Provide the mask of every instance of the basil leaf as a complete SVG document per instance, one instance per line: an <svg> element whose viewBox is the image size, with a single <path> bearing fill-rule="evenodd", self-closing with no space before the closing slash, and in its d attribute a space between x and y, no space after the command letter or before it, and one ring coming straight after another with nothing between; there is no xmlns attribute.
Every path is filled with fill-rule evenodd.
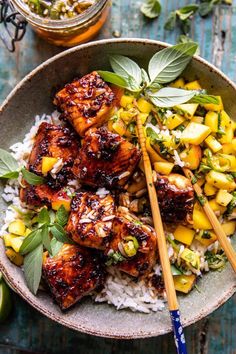
<svg viewBox="0 0 236 354"><path fill-rule="evenodd" d="M27 180L25 181L31 185L39 185L44 183L45 181L45 179L44 178L33 173L29 171L24 168L21 171L24 179Z"/></svg>
<svg viewBox="0 0 236 354"><path fill-rule="evenodd" d="M218 98L216 96L210 95L199 94L199 95L194 96L191 100L191 102L195 103L204 104L212 103L213 104L218 104L219 102Z"/></svg>
<svg viewBox="0 0 236 354"><path fill-rule="evenodd" d="M160 3L159 0L146 0L142 5L140 9L143 14L147 17L151 19L158 17L160 15L161 11L162 8Z"/></svg>
<svg viewBox="0 0 236 354"><path fill-rule="evenodd" d="M177 16L176 11L171 11L169 15L166 22L165 21L164 28L166 30L171 31L175 28L176 24L176 22Z"/></svg>
<svg viewBox="0 0 236 354"><path fill-rule="evenodd" d="M186 6L181 8L178 10L176 12L179 17L179 18L181 21L185 21L187 19L197 11L199 6L195 4L190 4Z"/></svg>
<svg viewBox="0 0 236 354"><path fill-rule="evenodd" d="M23 264L24 273L26 280L26 282L31 292L36 295L40 283L42 272L43 251L43 245L39 244L35 249L24 257L24 266Z"/></svg>
<svg viewBox="0 0 236 354"><path fill-rule="evenodd" d="M18 163L14 157L8 152L2 149L0 149L0 178L9 178L13 179L18 177L19 175L19 168Z"/></svg>
<svg viewBox="0 0 236 354"><path fill-rule="evenodd" d="M118 75L112 72L106 71L98 71L98 73L105 81L118 86L123 88L127 88L127 83L125 79Z"/></svg>
<svg viewBox="0 0 236 354"><path fill-rule="evenodd" d="M63 243L71 243L71 240L69 240L66 233L64 229L60 224L56 223L49 229L54 237L59 241Z"/></svg>
<svg viewBox="0 0 236 354"><path fill-rule="evenodd" d="M59 241L54 237L53 237L51 241L51 244L50 244L52 252L52 256L54 256L58 254L58 253L61 249L63 245L63 243Z"/></svg>
<svg viewBox="0 0 236 354"><path fill-rule="evenodd" d="M211 13L213 9L213 5L212 1L208 2L202 2L199 6L199 13L201 17L204 17Z"/></svg>
<svg viewBox="0 0 236 354"><path fill-rule="evenodd" d="M177 42L178 44L183 43L192 43L193 40L187 35L182 34L182 35L179 36ZM198 49L197 49L195 54L198 55L200 54L199 46L198 45Z"/></svg>
<svg viewBox="0 0 236 354"><path fill-rule="evenodd" d="M164 108L168 107L172 107L176 105L184 103L190 100L196 93L195 91L179 89L176 88L166 87L161 89L158 92L154 93L149 93L149 97L153 104L158 107Z"/></svg>
<svg viewBox="0 0 236 354"><path fill-rule="evenodd" d="M59 225L64 226L67 224L69 216L69 212L67 211L63 205L61 205L56 214L56 221Z"/></svg>
<svg viewBox="0 0 236 354"><path fill-rule="evenodd" d="M47 225L44 225L42 228L42 241L43 245L47 251L51 254L52 254L51 244L51 240L49 235L49 231Z"/></svg>
<svg viewBox="0 0 236 354"><path fill-rule="evenodd" d="M46 207L43 207L40 211L38 215L38 223L41 224L49 224L50 222L50 218L48 210Z"/></svg>
<svg viewBox="0 0 236 354"><path fill-rule="evenodd" d="M24 255L32 251L42 242L42 238L41 229L37 229L37 230L32 231L24 240L20 248L19 253L22 255Z"/></svg>
<svg viewBox="0 0 236 354"><path fill-rule="evenodd" d="M139 90L142 81L141 70L138 65L134 61L127 57L120 55L114 55L110 56L110 63L112 68L114 72L123 78L128 82L132 79L129 78L132 78L136 86L135 87L136 90Z"/></svg>
<svg viewBox="0 0 236 354"><path fill-rule="evenodd" d="M192 57L195 53L198 47L197 43L191 42L193 43L188 43L180 44L167 48L156 53L150 60L148 69L151 80L152 81L150 87L151 87L153 83L161 83L161 84L170 82L177 78L183 71L190 61Z"/></svg>
<svg viewBox="0 0 236 354"><path fill-rule="evenodd" d="M182 32L186 35L188 35L190 31L191 27L191 21L188 17L186 20L182 21L181 22L181 26ZM196 55L196 52L195 53Z"/></svg>

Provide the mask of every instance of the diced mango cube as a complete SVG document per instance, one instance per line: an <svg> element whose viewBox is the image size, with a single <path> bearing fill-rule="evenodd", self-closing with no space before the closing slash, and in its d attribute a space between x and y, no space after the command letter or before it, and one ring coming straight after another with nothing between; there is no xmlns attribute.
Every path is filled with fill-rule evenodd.
<svg viewBox="0 0 236 354"><path fill-rule="evenodd" d="M183 78L178 78L178 79L171 83L170 86L170 87L179 88L184 88L185 84L185 82Z"/></svg>
<svg viewBox="0 0 236 354"><path fill-rule="evenodd" d="M187 90L201 90L202 88L198 80L197 80L190 82L184 85L184 88Z"/></svg>
<svg viewBox="0 0 236 354"><path fill-rule="evenodd" d="M236 157L235 155L225 154L220 154L219 160L223 159L224 161L225 159L229 161L230 166L228 170L226 171L232 172L236 172Z"/></svg>
<svg viewBox="0 0 236 354"><path fill-rule="evenodd" d="M223 110L222 110L220 114L221 118L221 125L224 130L225 126L226 128L231 127L232 122L228 114Z"/></svg>
<svg viewBox="0 0 236 354"><path fill-rule="evenodd" d="M196 269L199 269L200 265L200 259L198 255L193 251L187 248L186 247L180 255L180 258L184 260L189 264Z"/></svg>
<svg viewBox="0 0 236 354"><path fill-rule="evenodd" d="M14 221L9 224L8 229L9 233L21 236L24 236L26 227L25 226L25 225L22 220L18 219Z"/></svg>
<svg viewBox="0 0 236 354"><path fill-rule="evenodd" d="M193 228L196 230L200 229L204 230L208 230L213 228L212 227L211 224L206 215L204 211L202 210L198 210L194 208L193 213Z"/></svg>
<svg viewBox="0 0 236 354"><path fill-rule="evenodd" d="M207 145L214 153L220 151L222 149L222 145L219 142L214 136L210 135L205 139L205 142Z"/></svg>
<svg viewBox="0 0 236 354"><path fill-rule="evenodd" d="M11 247L11 243L12 235L10 234L4 234L3 237L5 247Z"/></svg>
<svg viewBox="0 0 236 354"><path fill-rule="evenodd" d="M23 264L24 258L23 256L22 256L18 253L12 249L9 248L5 251L6 255L11 262L18 266L21 266Z"/></svg>
<svg viewBox="0 0 236 354"><path fill-rule="evenodd" d="M192 289L195 283L196 279L196 275L192 274L190 275L186 275L182 274L184 275L177 275L173 277L174 284L176 291L178 291L186 294L190 292Z"/></svg>
<svg viewBox="0 0 236 354"><path fill-rule="evenodd" d="M151 103L150 103L144 98L139 98L137 102L137 106L140 112L144 113L148 113L148 115L151 111L153 107Z"/></svg>
<svg viewBox="0 0 236 354"><path fill-rule="evenodd" d="M207 247L211 244L215 242L217 240L217 236L214 232L210 231L202 231L198 233L197 233L195 237L195 239L199 241L202 244Z"/></svg>
<svg viewBox="0 0 236 354"><path fill-rule="evenodd" d="M218 189L213 186L207 183L205 183L204 188L204 192L206 196L212 196L216 194L217 190Z"/></svg>
<svg viewBox="0 0 236 354"><path fill-rule="evenodd" d="M174 110L179 114L184 116L185 118L190 119L193 117L197 109L198 105L197 103L187 103L185 104L181 104L174 107Z"/></svg>
<svg viewBox="0 0 236 354"><path fill-rule="evenodd" d="M125 134L126 130L126 126L122 119L117 119L112 125L113 130L121 136L123 136Z"/></svg>
<svg viewBox="0 0 236 354"><path fill-rule="evenodd" d="M191 229L181 225L179 225L175 230L173 234L174 234L174 238L178 241L183 243L187 245L191 245L192 242L195 234L195 231Z"/></svg>
<svg viewBox="0 0 236 354"><path fill-rule="evenodd" d="M125 107L129 104L132 104L134 97L135 96L122 95L121 99L120 100L120 106L124 108L127 108Z"/></svg>
<svg viewBox="0 0 236 354"><path fill-rule="evenodd" d="M211 129L207 126L193 122L190 122L185 129L182 134L181 139L183 143L189 143L195 145L200 145L211 132Z"/></svg>
<svg viewBox="0 0 236 354"><path fill-rule="evenodd" d="M232 145L235 152L236 150L236 138L233 138L232 141Z"/></svg>
<svg viewBox="0 0 236 354"><path fill-rule="evenodd" d="M224 231L227 236L233 235L235 232L236 226L236 222L234 221L229 221L227 222L222 224L222 227Z"/></svg>
<svg viewBox="0 0 236 354"><path fill-rule="evenodd" d="M235 152L234 146L233 144L233 140L232 143L227 143L222 145L222 152L225 154L234 154ZM236 142L235 145L236 147Z"/></svg>
<svg viewBox="0 0 236 354"><path fill-rule="evenodd" d="M205 126L206 124L210 128L213 133L216 133L218 130L218 113L212 111L208 111L205 117Z"/></svg>
<svg viewBox="0 0 236 354"><path fill-rule="evenodd" d="M219 189L224 189L229 191L233 191L236 187L236 182L235 184L234 180L230 175L212 170L206 175L206 179L208 183Z"/></svg>
<svg viewBox="0 0 236 354"><path fill-rule="evenodd" d="M223 134L219 140L221 144L231 143L234 137L234 132L232 128L230 127L225 129L225 134Z"/></svg>
<svg viewBox="0 0 236 354"><path fill-rule="evenodd" d="M52 170L53 166L57 163L58 159L59 158L56 158L44 156L42 159L42 174L45 175L50 171Z"/></svg>
<svg viewBox="0 0 236 354"><path fill-rule="evenodd" d="M208 103L209 104L204 104L203 106L206 110L210 111L214 111L218 112L224 109L223 104L221 97L222 96L216 96L218 99L218 104Z"/></svg>
<svg viewBox="0 0 236 354"><path fill-rule="evenodd" d="M209 204L212 210L215 212L222 214L226 211L226 207L224 207L220 205L216 202L216 199L211 199L209 202Z"/></svg>
<svg viewBox="0 0 236 354"><path fill-rule="evenodd" d="M171 130L174 129L185 121L185 118L182 116L178 114L174 114L170 116L169 116L166 121L165 124L167 128Z"/></svg>
<svg viewBox="0 0 236 354"><path fill-rule="evenodd" d="M233 197L230 193L227 192L227 190L220 189L217 194L216 197L216 201L219 205L223 206L227 206L229 204Z"/></svg>
<svg viewBox="0 0 236 354"><path fill-rule="evenodd" d="M168 162L156 162L155 161L154 166L155 171L161 174L165 175L169 175L171 172L174 166L174 163Z"/></svg>
<svg viewBox="0 0 236 354"><path fill-rule="evenodd" d="M186 167L187 167L193 170L198 168L199 165L201 160L202 154L201 148L198 146L194 145L190 145L189 147L184 150L180 153L180 157L183 162L185 162Z"/></svg>
<svg viewBox="0 0 236 354"><path fill-rule="evenodd" d="M18 253L23 242L24 238L22 237L13 237L11 240L11 247L12 247L14 251Z"/></svg>
<svg viewBox="0 0 236 354"><path fill-rule="evenodd" d="M204 122L204 118L200 116L193 116L191 119L191 121L197 123L202 124Z"/></svg>
<svg viewBox="0 0 236 354"><path fill-rule="evenodd" d="M52 201L52 209L54 210L58 210L60 207L61 206L63 205L67 211L70 211L70 207L71 201L69 200L55 200L57 201Z"/></svg>
<svg viewBox="0 0 236 354"><path fill-rule="evenodd" d="M26 228L24 236L26 237L27 236L33 231L28 228Z"/></svg>

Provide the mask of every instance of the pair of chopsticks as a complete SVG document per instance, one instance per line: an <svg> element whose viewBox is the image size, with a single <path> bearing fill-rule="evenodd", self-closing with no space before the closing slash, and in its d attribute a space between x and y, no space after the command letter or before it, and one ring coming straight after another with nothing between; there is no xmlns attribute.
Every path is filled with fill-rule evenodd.
<svg viewBox="0 0 236 354"><path fill-rule="evenodd" d="M137 124L139 140L142 152L145 173L151 207L155 231L156 233L158 246L164 281L167 297L168 305L169 309L175 338L175 342L178 354L187 354L187 350L183 330L180 319L180 315L178 302L174 285L167 248L166 239L163 226L158 202L156 190L153 181L152 172L152 168L148 153L147 154L145 138L141 118L137 115Z"/></svg>

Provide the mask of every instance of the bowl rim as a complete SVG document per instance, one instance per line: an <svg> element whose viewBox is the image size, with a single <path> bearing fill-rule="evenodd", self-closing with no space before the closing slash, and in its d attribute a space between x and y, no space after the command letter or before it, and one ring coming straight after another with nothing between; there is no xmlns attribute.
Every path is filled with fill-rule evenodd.
<svg viewBox="0 0 236 354"><path fill-rule="evenodd" d="M97 328L85 327L80 324L76 325L72 323L66 318L60 315L53 313L48 309L42 308L37 304L37 300L31 300L24 292L17 288L17 284L12 277L9 271L4 266L0 257L0 270L5 277L11 288L33 307L48 318L69 328L84 333L101 337L119 339L136 339L147 338L166 334L172 331L171 324L169 322L169 326L166 330L160 331L141 331L137 331L135 335L124 335L101 331ZM1 105L0 108L0 114L2 114L7 107L8 103L14 96L17 91L36 74L43 70L45 66L47 66L56 60L68 55L74 52L91 47L101 46L112 43L127 43L146 44L166 48L172 45L161 41L138 38L121 38L119 39L107 39L99 40L76 46L60 53L48 59L39 65L25 76L8 95ZM214 311L227 301L236 291L236 284L232 286L224 293L222 297L209 308L205 308L197 315L191 319L184 322L184 327L188 326L202 319ZM192 58L204 65L209 69L220 75L236 92L236 84L232 81L220 70L201 57L196 55Z"/></svg>

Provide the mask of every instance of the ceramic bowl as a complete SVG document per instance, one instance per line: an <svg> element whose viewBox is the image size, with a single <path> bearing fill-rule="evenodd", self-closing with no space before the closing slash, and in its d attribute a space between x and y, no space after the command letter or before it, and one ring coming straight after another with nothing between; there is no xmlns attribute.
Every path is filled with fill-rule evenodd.
<svg viewBox="0 0 236 354"><path fill-rule="evenodd" d="M1 147L6 149L12 144L21 140L32 124L34 116L40 114L53 112L52 97L56 90L74 78L79 77L93 70L101 69L105 70L109 69L108 54L120 54L129 56L138 62L141 66L145 68L151 56L156 52L164 48L167 44L155 41L139 39L120 39L118 40L105 40L82 45L66 51L48 60L39 66L23 79L10 94L3 104L0 111L1 126L0 135ZM116 311L114 307L104 304L95 304L89 299L84 300L66 313L62 313L58 307L47 293L39 292L38 296L34 296L27 288L22 271L11 263L5 256L3 242L0 242L0 268L12 288L30 304L39 311L53 320L76 330L98 336L129 339L156 336L172 331L168 311L146 314L134 313L128 310ZM201 319L216 309L232 296L236 288L236 277L229 264L222 272L212 272L206 275L198 283L200 293L195 288L188 296L179 296L179 300L184 326L189 325ZM203 86L211 92L222 96L226 110L232 118L236 116L236 86L220 71L199 57L195 57L185 72L185 76L192 80L198 78ZM7 206L1 201L1 216Z"/></svg>

